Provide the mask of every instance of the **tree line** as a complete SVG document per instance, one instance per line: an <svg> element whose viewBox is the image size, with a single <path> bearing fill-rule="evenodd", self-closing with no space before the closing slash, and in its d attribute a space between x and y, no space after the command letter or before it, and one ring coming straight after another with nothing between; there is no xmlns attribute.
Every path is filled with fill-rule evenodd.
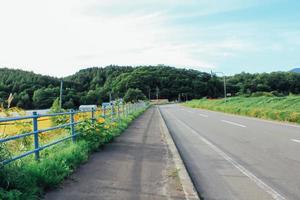
<svg viewBox="0 0 300 200"><path fill-rule="evenodd" d="M152 99L156 98L157 93L160 98L172 100L187 100L206 97L211 98L218 98L223 96L223 84L222 77L218 77L214 74L199 71L190 69L182 69L160 65L158 66L142 66L138 67L124 66L109 66L102 68L97 67L84 69L72 75L62 79L64 84L63 91L63 108L76 108L82 104L98 104L109 101L110 97L113 99L127 96L138 95L142 98L147 97ZM0 68L0 104L6 106L9 95L13 94L12 106L17 106L26 109L37 109L50 108L53 102L59 95L61 79L53 77L40 75L32 72L4 68ZM248 95L259 92L268 92L279 96L291 94L300 94L300 74L289 72L274 72L272 73L264 73L258 74L242 73L226 77L227 81L227 92L233 95ZM140 90L143 95L138 94Z"/></svg>

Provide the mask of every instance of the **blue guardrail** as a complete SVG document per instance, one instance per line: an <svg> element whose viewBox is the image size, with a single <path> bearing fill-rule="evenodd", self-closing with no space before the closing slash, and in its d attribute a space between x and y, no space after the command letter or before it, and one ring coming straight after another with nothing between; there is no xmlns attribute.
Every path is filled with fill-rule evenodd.
<svg viewBox="0 0 300 200"><path fill-rule="evenodd" d="M38 160L40 156L40 151L44 149L69 139L73 139L72 140L74 143L76 139L76 135L80 134L75 132L75 125L83 122L84 121L75 122L74 118L74 114L91 112L91 118L92 122L95 121L94 115L95 111L93 108L91 111L76 111L72 110L68 112L48 114L44 114L40 115L35 112L30 116L26 116L6 118L0 118L0 123L7 122L13 122L22 120L27 119L31 119L32 121L33 131L31 132L16 135L4 138L0 138L0 143L4 143L10 141L22 138L33 135L34 137L34 149L30 151L28 151L22 154L11 158L0 162L1 165L5 165L9 163L29 155L34 154L35 154L35 159ZM40 146L39 141L39 134L41 133L48 132L53 130L65 128L66 127L70 127L70 136L68 136L43 146ZM65 124L52 127L44 129L38 129L38 120L39 118L48 117L54 117L56 116L69 116L70 118L70 122Z"/></svg>
<svg viewBox="0 0 300 200"><path fill-rule="evenodd" d="M8 137L4 138L0 138L0 144L33 135L34 143L34 149L26 152L20 155L15 156L3 161L0 161L0 166L5 165L12 162L27 156L34 154L36 160L39 160L40 155L40 151L41 151L49 147L70 139L74 142L76 141L76 136L80 134L75 131L75 126L85 121L81 121L75 122L74 115L80 113L86 113L91 112L91 120L93 124L96 119L95 114L96 110L94 108L89 111L77 111L71 110L68 112L48 114L37 114L37 112L33 112L32 116L23 116L7 118L0 118L0 124L4 122L14 122L27 119L32 119L32 132L23 133ZM128 114L137 110L138 109L146 106L145 102L138 102L140 103L128 104L117 104L116 107L112 106L110 107L111 115L106 115L106 110L105 106L102 111L103 111L102 117L107 118L108 116L111 120L115 120L114 116L119 119L122 112L124 116L128 116ZM70 136L65 137L48 144L40 146L39 139L39 134L42 133L47 132L58 129L67 128L65 127L70 127ZM70 119L68 123L44 129L38 129L39 118L48 117L54 117L57 116L69 116Z"/></svg>

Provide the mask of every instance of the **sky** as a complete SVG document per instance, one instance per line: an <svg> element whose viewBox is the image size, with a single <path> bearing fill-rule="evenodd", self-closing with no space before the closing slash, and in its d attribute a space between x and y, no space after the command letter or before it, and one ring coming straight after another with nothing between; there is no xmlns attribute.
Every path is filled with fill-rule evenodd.
<svg viewBox="0 0 300 200"><path fill-rule="evenodd" d="M218 71L229 75L244 71L252 73L258 72L287 71L300 65L300 0L151 0L17 0L0 0L0 67L16 68L59 77L70 75L81 69L96 66L103 67L111 64L124 66L153 65L162 64L183 68L189 68L207 72Z"/></svg>

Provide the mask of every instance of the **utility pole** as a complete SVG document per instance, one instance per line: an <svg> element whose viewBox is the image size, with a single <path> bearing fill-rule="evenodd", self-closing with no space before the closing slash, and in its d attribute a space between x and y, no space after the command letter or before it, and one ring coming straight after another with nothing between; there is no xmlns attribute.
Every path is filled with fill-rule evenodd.
<svg viewBox="0 0 300 200"><path fill-rule="evenodd" d="M224 99L226 103L227 101L227 95L226 82L226 77L224 73L222 72L216 72L214 73L219 73L223 75L223 79L224 89Z"/></svg>
<svg viewBox="0 0 300 200"><path fill-rule="evenodd" d="M63 81L61 78L60 89L60 111L62 108L62 101L63 87Z"/></svg>
<svg viewBox="0 0 300 200"><path fill-rule="evenodd" d="M110 90L109 95L109 102L113 101L112 100L112 92Z"/></svg>
<svg viewBox="0 0 300 200"><path fill-rule="evenodd" d="M224 85L224 91L225 103L227 101L227 97L226 84L226 78L225 73L223 77Z"/></svg>

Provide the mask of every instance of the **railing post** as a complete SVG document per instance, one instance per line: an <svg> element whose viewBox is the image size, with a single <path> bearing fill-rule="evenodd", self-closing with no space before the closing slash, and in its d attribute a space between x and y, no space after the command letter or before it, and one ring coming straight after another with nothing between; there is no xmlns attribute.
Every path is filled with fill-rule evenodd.
<svg viewBox="0 0 300 200"><path fill-rule="evenodd" d="M106 114L106 106L103 106L102 110L103 108L103 117L105 120Z"/></svg>
<svg viewBox="0 0 300 200"><path fill-rule="evenodd" d="M95 121L95 109L93 107L91 113L91 119L93 125Z"/></svg>
<svg viewBox="0 0 300 200"><path fill-rule="evenodd" d="M125 105L123 101L122 106L122 112L124 118L126 114L125 111Z"/></svg>
<svg viewBox="0 0 300 200"><path fill-rule="evenodd" d="M75 110L71 109L70 118L70 128L72 137L72 141L75 142L76 138L75 133L75 127L74 122L75 124L74 117L74 111Z"/></svg>
<svg viewBox="0 0 300 200"><path fill-rule="evenodd" d="M35 159L38 160L39 160L39 140L38 125L38 116L37 112L33 112L33 124L34 140L35 155Z"/></svg>
<svg viewBox="0 0 300 200"><path fill-rule="evenodd" d="M113 122L114 119L114 104L112 104L111 107L111 118Z"/></svg>

